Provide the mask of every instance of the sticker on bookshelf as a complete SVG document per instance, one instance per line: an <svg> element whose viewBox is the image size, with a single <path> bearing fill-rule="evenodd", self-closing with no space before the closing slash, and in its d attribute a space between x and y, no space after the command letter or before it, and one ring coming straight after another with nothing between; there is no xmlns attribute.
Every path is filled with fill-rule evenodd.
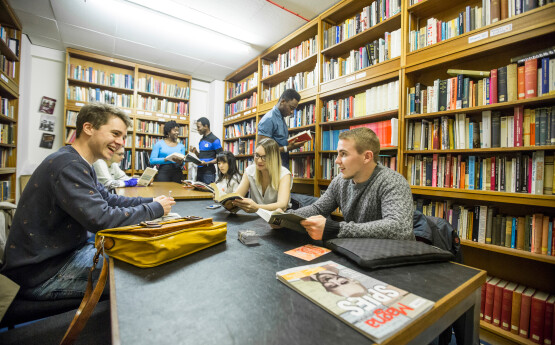
<svg viewBox="0 0 555 345"><path fill-rule="evenodd" d="M9 83L9 81L7 77L3 74L0 74L0 78L6 83Z"/></svg>
<svg viewBox="0 0 555 345"><path fill-rule="evenodd" d="M142 115L146 114L145 113L144 111L137 111L137 114Z"/></svg>
<svg viewBox="0 0 555 345"><path fill-rule="evenodd" d="M470 44L479 41L483 39L488 38L488 31L484 31L484 32L471 36L468 39L468 43Z"/></svg>
<svg viewBox="0 0 555 345"><path fill-rule="evenodd" d="M180 116L181 121L182 120L186 120L186 117L182 116Z"/></svg>
<svg viewBox="0 0 555 345"><path fill-rule="evenodd" d="M85 104L80 102L76 102L75 105L78 106L84 106Z"/></svg>
<svg viewBox="0 0 555 345"><path fill-rule="evenodd" d="M164 118L170 118L170 115L164 115Z"/></svg>
<svg viewBox="0 0 555 345"><path fill-rule="evenodd" d="M366 76L366 72L363 72L356 74L355 79L357 79L357 80L365 77Z"/></svg>
<svg viewBox="0 0 555 345"><path fill-rule="evenodd" d="M491 37L508 32L512 31L512 23L510 23L503 26L490 30L490 35Z"/></svg>
<svg viewBox="0 0 555 345"><path fill-rule="evenodd" d="M171 118L174 119L178 119L178 117L177 116L173 116L172 114Z"/></svg>
<svg viewBox="0 0 555 345"><path fill-rule="evenodd" d="M356 78L356 76L351 76L345 79L346 84L347 83L354 81Z"/></svg>
<svg viewBox="0 0 555 345"><path fill-rule="evenodd" d="M124 112L130 114L131 112L131 110L129 109L123 109Z"/></svg>
<svg viewBox="0 0 555 345"><path fill-rule="evenodd" d="M246 115L247 115L251 113L251 110L247 111L243 114Z"/></svg>
<svg viewBox="0 0 555 345"><path fill-rule="evenodd" d="M144 115L152 116L152 113L148 112L144 112Z"/></svg>

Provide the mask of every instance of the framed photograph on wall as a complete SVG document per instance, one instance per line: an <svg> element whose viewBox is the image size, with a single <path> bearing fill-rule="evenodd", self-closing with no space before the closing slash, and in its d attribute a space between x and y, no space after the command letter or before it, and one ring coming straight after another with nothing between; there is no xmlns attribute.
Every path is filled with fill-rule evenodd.
<svg viewBox="0 0 555 345"><path fill-rule="evenodd" d="M55 136L54 134L43 133L42 136L41 141L39 146L43 148L52 149Z"/></svg>
<svg viewBox="0 0 555 345"><path fill-rule="evenodd" d="M41 117L40 121L39 130L50 132L54 132L55 125L56 121L56 116L54 115L42 114Z"/></svg>
<svg viewBox="0 0 555 345"><path fill-rule="evenodd" d="M39 112L50 114L53 114L56 102L56 99L51 98L44 96L43 95L41 102L39 110Z"/></svg>

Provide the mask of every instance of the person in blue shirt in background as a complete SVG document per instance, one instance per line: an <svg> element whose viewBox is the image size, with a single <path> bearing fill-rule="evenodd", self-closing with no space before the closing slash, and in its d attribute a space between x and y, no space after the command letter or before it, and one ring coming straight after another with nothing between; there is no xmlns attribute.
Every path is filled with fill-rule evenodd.
<svg viewBox="0 0 555 345"><path fill-rule="evenodd" d="M293 89L287 89L282 94L276 105L267 113L262 117L258 125L258 141L268 138L275 140L279 146L282 164L285 168L289 169L289 151L296 149L302 146L305 141L296 141L288 142L288 126L285 121L285 117L290 116L296 109L301 98L299 93Z"/></svg>
<svg viewBox="0 0 555 345"><path fill-rule="evenodd" d="M165 138L159 141L154 145L150 158L150 165L159 165L158 172L155 177L155 181L164 182L172 182L181 183L183 176L182 171L183 161L178 159L172 160L165 159L166 157L175 152L185 155L186 153L184 144L178 142L179 130L179 125L173 120L165 123L163 131Z"/></svg>
<svg viewBox="0 0 555 345"><path fill-rule="evenodd" d="M199 150L192 146L190 147L190 151L196 154L200 160L205 162L205 165L199 165L197 169L197 176L196 180L208 184L215 182L216 176L216 171L215 167L217 154L223 151L220 140L210 131L210 123L208 119L204 117L200 117L196 123L198 133L203 136L199 143Z"/></svg>

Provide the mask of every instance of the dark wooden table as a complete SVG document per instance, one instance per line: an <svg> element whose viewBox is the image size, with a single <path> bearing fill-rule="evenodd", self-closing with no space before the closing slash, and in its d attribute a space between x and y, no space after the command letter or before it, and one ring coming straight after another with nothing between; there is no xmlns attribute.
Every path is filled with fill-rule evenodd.
<svg viewBox="0 0 555 345"><path fill-rule="evenodd" d="M283 252L309 243L321 245L319 241L313 241L305 234L286 229L272 229L255 214L232 215L221 208L212 211L205 208L214 202L207 200L179 201L172 211L183 215L198 215L228 222L227 241L191 255L154 268L142 269L117 260L111 260L110 269L112 336L113 344L349 344L372 343L369 339L277 280L274 274L283 269L331 260L436 302L434 308L382 344L427 344L463 314L466 322L465 344L478 344L480 288L485 281L485 272L450 262L416 265L370 271L357 266L345 258L331 252L308 263ZM237 231L247 229L256 230L260 237L260 246L248 247L237 241Z"/></svg>

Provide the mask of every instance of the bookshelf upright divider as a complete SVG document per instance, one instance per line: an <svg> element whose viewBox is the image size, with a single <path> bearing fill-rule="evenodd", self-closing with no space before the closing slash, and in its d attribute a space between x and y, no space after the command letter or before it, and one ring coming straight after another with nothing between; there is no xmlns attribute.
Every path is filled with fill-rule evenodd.
<svg viewBox="0 0 555 345"><path fill-rule="evenodd" d="M174 119L180 126L180 140L188 150L189 126L189 108L191 77L187 75L74 49L68 48L66 54L66 90L64 100L64 144L71 144L75 138L75 120L80 108L90 101L96 101L116 105L129 115L134 126L128 129L128 136L125 144L126 154L121 164L123 170L132 175L142 173L145 167L149 165L150 152L155 142L163 139L163 123Z"/></svg>

